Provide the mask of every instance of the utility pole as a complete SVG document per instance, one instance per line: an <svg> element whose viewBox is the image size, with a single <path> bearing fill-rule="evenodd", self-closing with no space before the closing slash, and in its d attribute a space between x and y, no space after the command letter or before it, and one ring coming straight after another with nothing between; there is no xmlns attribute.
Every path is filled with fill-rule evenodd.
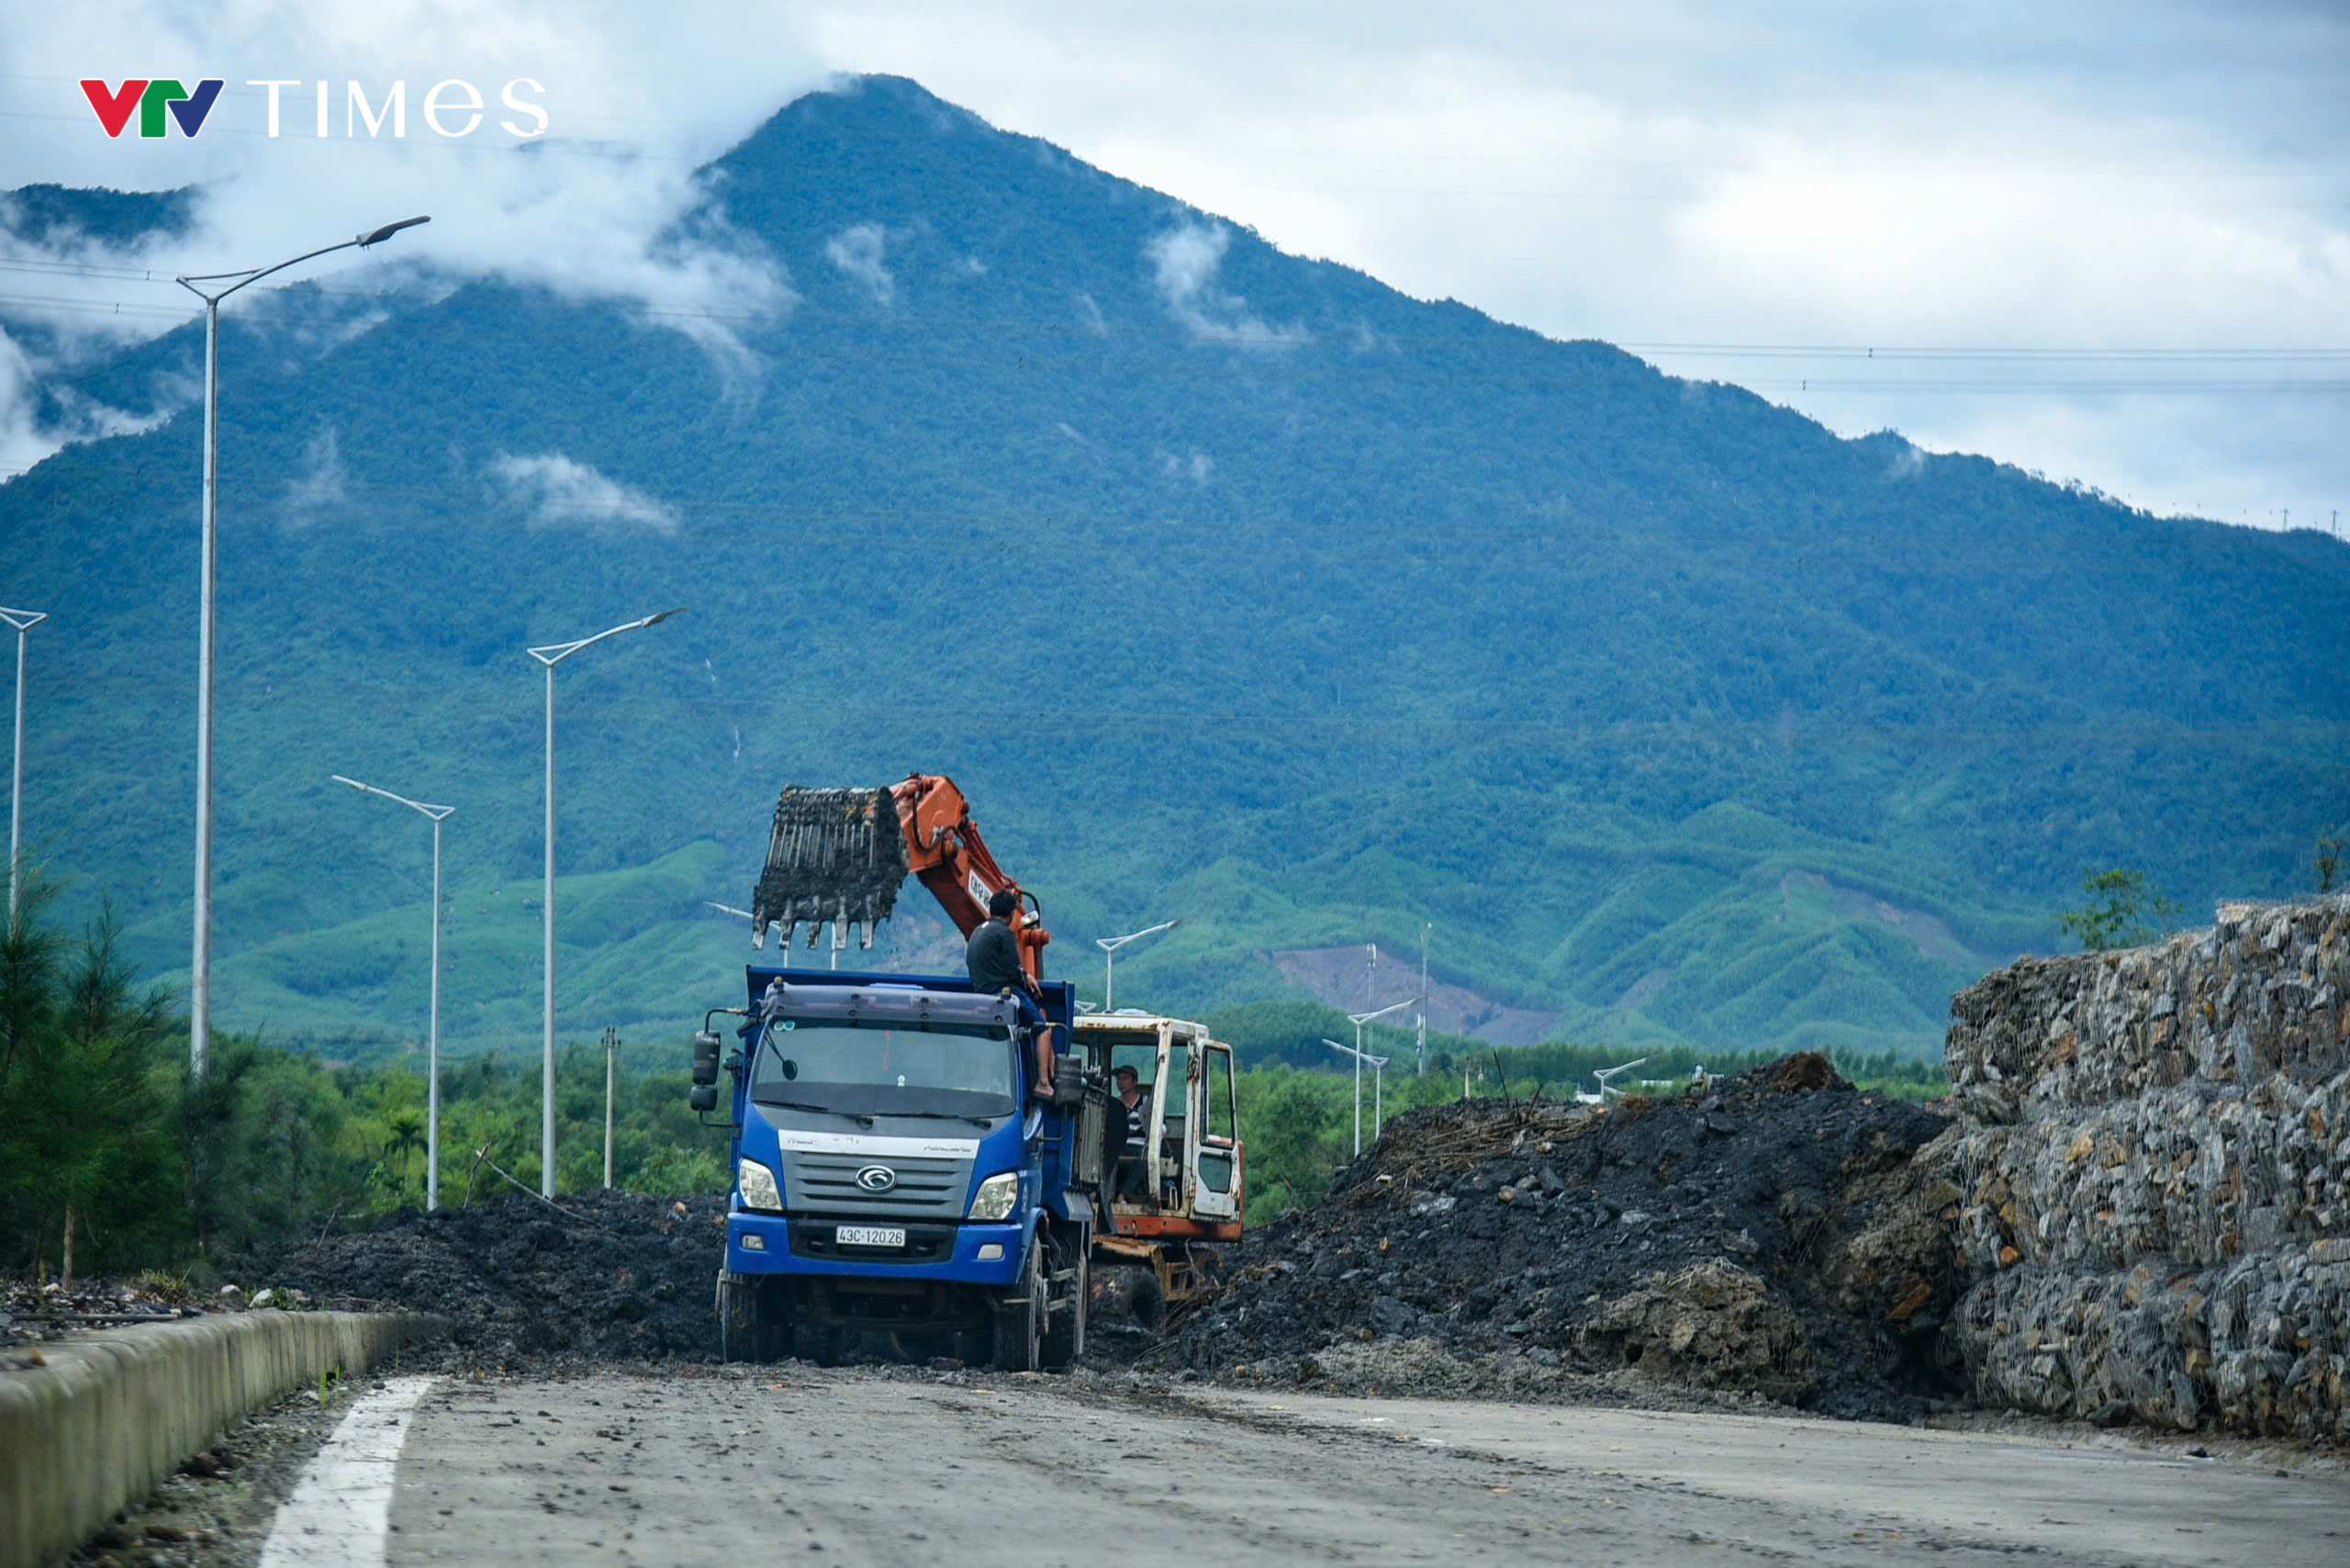
<svg viewBox="0 0 2350 1568"><path fill-rule="evenodd" d="M616 1026L607 1026L603 1036L603 1044L607 1059L607 1075L604 1137L603 1186L607 1191L613 1187L613 1145L615 1069L616 1054L621 1042Z"/></svg>

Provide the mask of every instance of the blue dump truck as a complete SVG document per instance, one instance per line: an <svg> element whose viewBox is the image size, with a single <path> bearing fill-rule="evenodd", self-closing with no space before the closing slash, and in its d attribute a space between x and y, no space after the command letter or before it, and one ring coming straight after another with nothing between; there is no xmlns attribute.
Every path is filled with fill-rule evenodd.
<svg viewBox="0 0 2350 1568"><path fill-rule="evenodd" d="M1197 1024L1130 1011L1076 1017L1071 986L1042 979L1046 933L1035 901L993 861L951 778L915 774L886 790L784 790L751 913L755 947L776 927L787 954L803 924L811 946L829 927L835 961L856 929L867 947L907 875L921 879L967 937L1001 893L1018 902L1011 923L1054 1055L1050 1095L1037 1092L1044 1053L1010 994L978 994L965 979L750 965L744 1006L711 1009L694 1040L692 1106L708 1123L726 1074L734 1184L716 1303L727 1360L834 1361L863 1336L883 1336L900 1354L942 1354L1012 1371L1061 1370L1082 1355L1091 1318L1136 1333L1157 1329L1166 1311L1214 1288L1223 1245L1240 1240L1245 1178L1230 1048ZM1112 1102L1113 1075L1131 1067L1140 1082L1136 1105ZM716 1017L738 1018L731 1049Z"/></svg>
<svg viewBox="0 0 2350 1568"><path fill-rule="evenodd" d="M1013 1002L954 980L752 967L734 1050L709 1026L695 1038L696 1108L713 1108L720 1072L730 1075L735 1187L716 1301L726 1360L835 1361L855 1334L892 1335L901 1354L926 1349L1009 1371L1063 1370L1084 1350L1108 1097L1101 1078L1071 1055L1057 1063L1054 1098L1033 1095L1034 1051ZM1047 983L1041 1011L1053 1023L1070 1023L1070 987Z"/></svg>

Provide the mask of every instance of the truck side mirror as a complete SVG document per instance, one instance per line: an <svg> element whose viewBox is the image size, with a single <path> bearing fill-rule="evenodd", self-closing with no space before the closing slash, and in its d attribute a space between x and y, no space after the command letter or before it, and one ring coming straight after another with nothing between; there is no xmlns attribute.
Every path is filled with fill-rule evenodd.
<svg viewBox="0 0 2350 1568"><path fill-rule="evenodd" d="M1053 1104L1057 1108L1065 1110L1077 1107L1083 1103L1087 1086L1083 1058L1076 1054L1058 1056L1055 1059Z"/></svg>
<svg viewBox="0 0 2350 1568"><path fill-rule="evenodd" d="M714 1085L719 1072L721 1042L719 1035L711 1031L702 1031L693 1036L692 1081L697 1087Z"/></svg>
<svg viewBox="0 0 2350 1568"><path fill-rule="evenodd" d="M702 1084L693 1087L689 1092L689 1108L696 1113L706 1114L715 1110L717 1105L717 1090L713 1084Z"/></svg>

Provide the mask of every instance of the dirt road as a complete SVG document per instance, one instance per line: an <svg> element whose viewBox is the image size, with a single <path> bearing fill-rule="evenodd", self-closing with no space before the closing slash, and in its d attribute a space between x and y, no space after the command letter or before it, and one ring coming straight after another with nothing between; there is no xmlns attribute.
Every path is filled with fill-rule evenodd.
<svg viewBox="0 0 2350 1568"><path fill-rule="evenodd" d="M959 1381L787 1366L745 1376L431 1384L409 1412L379 1521L391 1563L728 1563L784 1560L890 1564L1153 1564L1279 1562L1453 1562L1693 1564L1787 1553L1809 1562L1966 1564L2031 1552L2043 1562L2337 1566L2350 1558L2350 1481L2153 1452L1852 1424L1544 1407L1209 1393L1181 1399L1137 1394L1114 1382L972 1375ZM280 1523L311 1562L342 1560L336 1517ZM378 1449L395 1423L353 1420Z"/></svg>

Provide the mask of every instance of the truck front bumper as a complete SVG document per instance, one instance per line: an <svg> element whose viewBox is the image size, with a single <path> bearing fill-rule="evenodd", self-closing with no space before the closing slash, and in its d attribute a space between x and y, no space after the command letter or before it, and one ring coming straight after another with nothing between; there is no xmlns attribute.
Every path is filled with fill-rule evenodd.
<svg viewBox="0 0 2350 1568"><path fill-rule="evenodd" d="M748 1275L818 1275L895 1278L992 1286L1011 1286L1018 1278L1024 1232L1022 1223L904 1224L908 1246L897 1250L839 1246L835 1234L839 1224L872 1225L872 1220L849 1221L737 1211L728 1215L726 1266L731 1272Z"/></svg>

